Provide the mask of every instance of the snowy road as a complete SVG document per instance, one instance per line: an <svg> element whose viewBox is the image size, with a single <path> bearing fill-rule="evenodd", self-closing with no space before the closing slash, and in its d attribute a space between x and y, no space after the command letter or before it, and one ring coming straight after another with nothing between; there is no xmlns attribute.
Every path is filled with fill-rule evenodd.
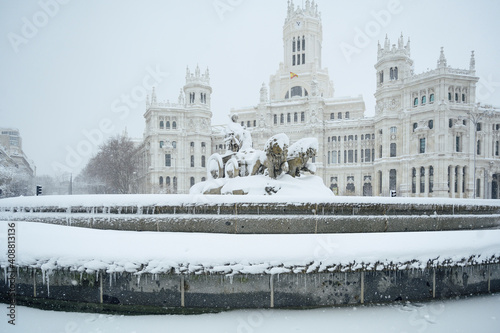
<svg viewBox="0 0 500 333"><path fill-rule="evenodd" d="M452 300L424 303L413 303L335 308L327 308L308 310L240 310L216 314L190 315L125 316L72 313L45 311L18 306L16 326L8 325L5 315L0 323L0 332L8 333L12 332L35 333L43 332L60 333L101 333L114 332L118 333L183 332L224 333L228 332L243 333L290 332L404 332L408 333L419 332L451 332L468 333L472 332L491 333L500 333L500 295L491 295L459 300Z"/></svg>

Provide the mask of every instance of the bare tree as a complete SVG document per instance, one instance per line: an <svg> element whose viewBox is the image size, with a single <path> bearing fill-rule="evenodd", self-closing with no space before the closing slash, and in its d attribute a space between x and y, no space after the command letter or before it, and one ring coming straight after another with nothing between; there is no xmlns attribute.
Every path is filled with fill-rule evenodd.
<svg viewBox="0 0 500 333"><path fill-rule="evenodd" d="M137 166L134 160L135 150L134 144L127 136L117 136L111 138L105 143L99 147L99 151L87 164L80 175L79 179L84 179L88 184L91 192L98 193L113 193L122 194L131 193Z"/></svg>

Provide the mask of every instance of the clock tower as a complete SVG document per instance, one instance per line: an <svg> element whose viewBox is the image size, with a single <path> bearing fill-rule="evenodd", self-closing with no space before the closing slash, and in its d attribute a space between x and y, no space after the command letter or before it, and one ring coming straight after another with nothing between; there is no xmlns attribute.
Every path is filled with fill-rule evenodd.
<svg viewBox="0 0 500 333"><path fill-rule="evenodd" d="M293 1L288 2L287 16L283 28L283 36L284 58L277 73L271 77L270 88L271 100L289 99L295 97L303 97L315 95L322 97L333 97L333 84L329 79L327 69L322 69L322 27L320 14L314 0L312 2L307 0L303 9L299 6L295 7Z"/></svg>

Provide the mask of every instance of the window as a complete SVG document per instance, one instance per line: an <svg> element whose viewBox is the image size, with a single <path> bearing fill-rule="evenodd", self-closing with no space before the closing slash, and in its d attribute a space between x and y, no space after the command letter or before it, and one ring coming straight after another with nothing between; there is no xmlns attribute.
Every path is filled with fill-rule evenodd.
<svg viewBox="0 0 500 333"><path fill-rule="evenodd" d="M160 187L163 187L163 178L161 175L159 178L159 183Z"/></svg>
<svg viewBox="0 0 500 333"><path fill-rule="evenodd" d="M277 123L277 116L276 113L273 117L274 121L275 126Z"/></svg>
<svg viewBox="0 0 500 333"><path fill-rule="evenodd" d="M164 129L164 121L160 121L160 125L159 123L160 129Z"/></svg>
<svg viewBox="0 0 500 333"><path fill-rule="evenodd" d="M478 197L479 199L481 192L481 181L480 179L476 179L476 197Z"/></svg>
<svg viewBox="0 0 500 333"><path fill-rule="evenodd" d="M292 66L295 66L296 59L296 55L293 55L292 58Z"/></svg>
<svg viewBox="0 0 500 333"><path fill-rule="evenodd" d="M353 163L354 159L353 161L353 150L348 150L348 163Z"/></svg>
<svg viewBox="0 0 500 333"><path fill-rule="evenodd" d="M202 182L206 181L206 177L202 177L201 180Z"/></svg>
<svg viewBox="0 0 500 333"><path fill-rule="evenodd" d="M256 127L256 120L253 120L253 127Z"/></svg>
<svg viewBox="0 0 500 333"><path fill-rule="evenodd" d="M455 101L458 102L458 93L455 93Z"/></svg>
<svg viewBox="0 0 500 333"><path fill-rule="evenodd" d="M303 36L302 39L302 49L304 52L305 48L305 36Z"/></svg>
<svg viewBox="0 0 500 333"><path fill-rule="evenodd" d="M202 155L201 160L201 166L204 167L205 167L206 161L205 155Z"/></svg>
<svg viewBox="0 0 500 333"><path fill-rule="evenodd" d="M434 171L433 166L430 166L429 169L429 193L431 193L433 192L434 178Z"/></svg>
<svg viewBox="0 0 500 333"><path fill-rule="evenodd" d="M397 174L395 169L391 169L389 173L389 189L395 191L396 189L397 180L396 176Z"/></svg>
<svg viewBox="0 0 500 333"><path fill-rule="evenodd" d="M381 144L379 147L379 158L382 158L383 152L383 148Z"/></svg>
<svg viewBox="0 0 500 333"><path fill-rule="evenodd" d="M300 51L300 37L298 37L297 40L297 51Z"/></svg>
<svg viewBox="0 0 500 333"><path fill-rule="evenodd" d="M201 147L203 148L207 147L206 146L205 142L201 142Z"/></svg>
<svg viewBox="0 0 500 333"><path fill-rule="evenodd" d="M190 160L190 166L193 167L194 167L194 155L191 155Z"/></svg>
<svg viewBox="0 0 500 333"><path fill-rule="evenodd" d="M396 66L394 69L394 76L395 80L398 80L398 69Z"/></svg>
<svg viewBox="0 0 500 333"><path fill-rule="evenodd" d="M413 105L416 106L418 105L418 97L416 97L415 99L414 97L414 101Z"/></svg>
<svg viewBox="0 0 500 333"><path fill-rule="evenodd" d="M175 193L177 190L177 177L174 176L173 179L173 189Z"/></svg>
<svg viewBox="0 0 500 333"><path fill-rule="evenodd" d="M194 147L195 146L194 142L190 142L190 147Z"/></svg>
<svg viewBox="0 0 500 333"><path fill-rule="evenodd" d="M397 133L397 127L394 127L394 126L390 128L390 133L394 134Z"/></svg>
<svg viewBox="0 0 500 333"><path fill-rule="evenodd" d="M422 105L426 104L426 96L422 96Z"/></svg>
<svg viewBox="0 0 500 333"><path fill-rule="evenodd" d="M412 170L412 193L415 194L416 192L416 170L414 167Z"/></svg>
<svg viewBox="0 0 500 333"><path fill-rule="evenodd" d="M287 113L287 123L290 123L291 121L291 114L289 113Z"/></svg>
<svg viewBox="0 0 500 333"><path fill-rule="evenodd" d="M330 156L330 151L328 151L328 158L327 162L328 160L327 164L330 164L330 158L331 154Z"/></svg>
<svg viewBox="0 0 500 333"><path fill-rule="evenodd" d="M383 176L381 171L378 171L378 177L379 183L378 181L379 188L378 190L379 194L382 194L382 186Z"/></svg>
<svg viewBox="0 0 500 333"><path fill-rule="evenodd" d="M466 173L466 168L464 165L462 172L463 170L462 175L462 192L465 193L466 181L467 178Z"/></svg>
<svg viewBox="0 0 500 333"><path fill-rule="evenodd" d="M350 119L350 112L346 112L345 115L345 119Z"/></svg>
<svg viewBox="0 0 500 333"><path fill-rule="evenodd" d="M465 96L465 94L462 94L462 102L465 102L466 101Z"/></svg>
<svg viewBox="0 0 500 333"><path fill-rule="evenodd" d="M242 127L244 127L244 121L242 121L241 124Z"/></svg>
<svg viewBox="0 0 500 333"><path fill-rule="evenodd" d="M296 50L296 42L295 37L293 37L292 50L294 53Z"/></svg>
<svg viewBox="0 0 500 333"><path fill-rule="evenodd" d="M335 150L333 151L332 152L332 156L331 154L332 159L332 161L331 159L332 164L336 164L338 163L337 156L338 152Z"/></svg>
<svg viewBox="0 0 500 333"><path fill-rule="evenodd" d="M455 148L456 152L461 152L461 138L460 136L456 136Z"/></svg>
<svg viewBox="0 0 500 333"><path fill-rule="evenodd" d="M455 167L455 173L454 182L455 180L454 187L454 192L457 193L458 191L458 167L459 166Z"/></svg>
<svg viewBox="0 0 500 333"><path fill-rule="evenodd" d="M304 122L305 120L305 112L301 112L301 122Z"/></svg>
<svg viewBox="0 0 500 333"><path fill-rule="evenodd" d="M166 129L169 130L170 128L170 121L167 121L166 124Z"/></svg>
<svg viewBox="0 0 500 333"><path fill-rule="evenodd" d="M394 71L392 67L390 69L390 80L394 80Z"/></svg>
<svg viewBox="0 0 500 333"><path fill-rule="evenodd" d="M294 114L294 122L297 122L298 120L298 114L296 111Z"/></svg>
<svg viewBox="0 0 500 333"><path fill-rule="evenodd" d="M160 148L163 148L164 142L165 141L160 141L159 144Z"/></svg>
<svg viewBox="0 0 500 333"><path fill-rule="evenodd" d="M191 187L194 186L195 182L195 178L194 177L190 177L190 185Z"/></svg>
<svg viewBox="0 0 500 333"><path fill-rule="evenodd" d="M172 141L172 146L175 150L176 146L176 141Z"/></svg>
<svg viewBox="0 0 500 333"><path fill-rule="evenodd" d="M450 118L449 121L449 128L452 128L453 126L453 119Z"/></svg>
<svg viewBox="0 0 500 333"><path fill-rule="evenodd" d="M451 101L452 99L452 97L450 96L452 96L450 91L448 94L448 100Z"/></svg>
<svg viewBox="0 0 500 333"><path fill-rule="evenodd" d="M165 165L166 167L170 167L171 165L171 154L165 154Z"/></svg>
<svg viewBox="0 0 500 333"><path fill-rule="evenodd" d="M419 142L420 144L419 149L419 153L425 153L425 149L426 139L424 138L420 138Z"/></svg>
<svg viewBox="0 0 500 333"><path fill-rule="evenodd" d="M433 120L429 120L428 125L429 129L433 129Z"/></svg>
<svg viewBox="0 0 500 333"><path fill-rule="evenodd" d="M338 114L338 118L337 116L338 119L342 119L342 114L340 111Z"/></svg>
<svg viewBox="0 0 500 333"><path fill-rule="evenodd" d="M476 153L477 155L481 155L481 140L478 140L477 143L477 148Z"/></svg>
<svg viewBox="0 0 500 333"><path fill-rule="evenodd" d="M251 122L249 121L247 121L247 127L250 128L251 126Z"/></svg>
<svg viewBox="0 0 500 333"><path fill-rule="evenodd" d="M335 119L334 114L335 113L331 113L330 115L330 119L333 120Z"/></svg>
<svg viewBox="0 0 500 333"><path fill-rule="evenodd" d="M417 123L413 123L413 132L415 132L416 128L417 130L418 124Z"/></svg>
<svg viewBox="0 0 500 333"><path fill-rule="evenodd" d="M495 156L499 156L499 141L496 141L495 144Z"/></svg>
<svg viewBox="0 0 500 333"><path fill-rule="evenodd" d="M165 179L166 181L165 182L167 187L170 187L170 178L168 175Z"/></svg>
<svg viewBox="0 0 500 333"><path fill-rule="evenodd" d="M172 124L172 129L176 129L177 125L176 127L176 123L174 120Z"/></svg>
<svg viewBox="0 0 500 333"><path fill-rule="evenodd" d="M420 193L425 193L425 169L426 168L422 167L420 169Z"/></svg>
<svg viewBox="0 0 500 333"><path fill-rule="evenodd" d="M283 124L284 122L284 116L283 112L280 116L280 124Z"/></svg>
<svg viewBox="0 0 500 333"><path fill-rule="evenodd" d="M305 53L303 53L302 56L302 64L305 64Z"/></svg>
<svg viewBox="0 0 500 333"><path fill-rule="evenodd" d="M390 157L396 157L396 143L391 143L390 146Z"/></svg>
<svg viewBox="0 0 500 333"><path fill-rule="evenodd" d="M379 74L379 83L383 83L384 73L382 70Z"/></svg>
<svg viewBox="0 0 500 333"><path fill-rule="evenodd" d="M481 131L482 129L482 123L477 123L476 129L477 131Z"/></svg>
<svg viewBox="0 0 500 333"><path fill-rule="evenodd" d="M432 103L434 102L434 94L430 94L430 97L429 102Z"/></svg>

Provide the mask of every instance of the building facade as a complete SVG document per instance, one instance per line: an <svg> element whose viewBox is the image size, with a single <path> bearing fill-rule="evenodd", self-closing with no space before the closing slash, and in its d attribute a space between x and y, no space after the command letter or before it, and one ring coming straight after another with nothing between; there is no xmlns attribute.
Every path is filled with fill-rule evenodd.
<svg viewBox="0 0 500 333"><path fill-rule="evenodd" d="M286 133L293 142L304 137L316 137L320 143L316 159L317 173L336 195L443 197L472 198L499 198L498 181L500 170L500 109L476 103L475 91L478 80L475 71L475 59L472 51L468 70L448 67L443 48L439 55L436 68L420 74L414 74L409 40L405 43L401 35L393 45L387 36L383 44L378 46L377 61L375 65L376 97L375 116L365 117L365 105L362 96L346 97L335 97L333 84L326 68L322 67L322 29L321 18L314 2L306 1L303 7L289 3L283 30L284 58L275 74L270 77L269 88L264 83L260 90L260 101L255 107L230 110L230 114L251 132L255 148L262 149L268 138L274 134ZM171 191L186 193L192 183L204 180L205 174L204 162L211 154L225 149L222 129L211 125L209 73L200 76L198 68L194 75L189 72L177 106L158 105L155 95L147 105L145 141L147 174L146 192L160 192L166 185L165 177L177 177L177 187ZM171 123L176 118L181 130L165 129L169 117ZM176 165L166 162L168 152L176 158ZM176 151L171 142L182 145L182 152Z"/></svg>

